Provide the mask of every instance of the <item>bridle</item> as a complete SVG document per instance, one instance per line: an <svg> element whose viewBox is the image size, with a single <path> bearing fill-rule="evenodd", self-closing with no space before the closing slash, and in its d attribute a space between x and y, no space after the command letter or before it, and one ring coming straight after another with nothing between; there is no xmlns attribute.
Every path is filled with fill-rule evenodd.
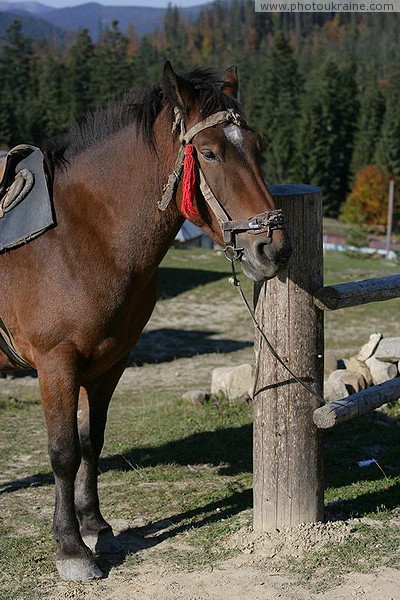
<svg viewBox="0 0 400 600"><path fill-rule="evenodd" d="M245 232L251 234L265 233L272 238L272 231L278 229L284 229L285 220L281 209L266 211L253 216L246 220L232 220L220 201L215 196L207 182L201 167L197 162L200 189L205 200L213 212L219 223L223 234L225 256L232 262L242 258L243 248L236 246L236 235ZM193 126L187 132L181 110L175 106L174 111L175 118L172 129L173 134L179 129L179 135L181 143L173 170L170 174L166 184L163 189L163 195L158 204L159 209L165 211L175 194L183 172L186 145L191 143L194 137L203 130L223 123L231 123L240 126L245 124L240 115L232 109L216 112Z"/></svg>
<svg viewBox="0 0 400 600"><path fill-rule="evenodd" d="M274 349L257 320L238 279L235 268L235 261L241 259L243 249L236 246L236 235L243 232L254 234L265 232L268 236L272 237L272 231L278 229L284 229L285 220L281 209L263 212L251 217L247 220L231 220L227 212L211 190L200 167L197 162L201 192L204 198L214 213L221 227L225 246L224 251L227 258L231 261L232 273L230 281L237 289L256 329L259 331L269 350L280 364L284 367L295 380L322 403L324 403L324 399L294 373ZM173 172L169 175L168 180L163 190L163 195L157 206L164 212L174 196L178 184L182 176L185 156L185 146L191 142L197 133L207 128L224 123L232 123L239 126L244 124L240 116L232 109L215 113L195 125L187 131L186 130L182 114L179 108L175 107L174 112L175 118L172 130L174 134L179 126L180 130L180 140L181 144L178 153Z"/></svg>

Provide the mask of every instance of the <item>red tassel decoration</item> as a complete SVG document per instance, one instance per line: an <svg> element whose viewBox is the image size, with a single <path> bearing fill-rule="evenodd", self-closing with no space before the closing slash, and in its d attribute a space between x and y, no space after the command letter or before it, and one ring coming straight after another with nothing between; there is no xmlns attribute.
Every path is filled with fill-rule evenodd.
<svg viewBox="0 0 400 600"><path fill-rule="evenodd" d="M187 144L184 149L185 156L183 170L182 193L182 198L181 211L187 219L198 218L200 214L195 206L196 188L196 165L194 153L194 146L191 144Z"/></svg>

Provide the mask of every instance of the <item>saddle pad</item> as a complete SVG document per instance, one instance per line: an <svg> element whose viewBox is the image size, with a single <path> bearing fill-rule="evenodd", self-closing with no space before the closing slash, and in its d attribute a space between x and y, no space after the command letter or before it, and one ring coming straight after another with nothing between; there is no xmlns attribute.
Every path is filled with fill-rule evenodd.
<svg viewBox="0 0 400 600"><path fill-rule="evenodd" d="M24 171L29 171L33 176L33 185L24 198L9 211L4 213L0 220L0 251L13 248L26 243L43 233L55 223L45 171L44 162L44 156L40 149L32 146L32 152L15 165L15 174Z"/></svg>

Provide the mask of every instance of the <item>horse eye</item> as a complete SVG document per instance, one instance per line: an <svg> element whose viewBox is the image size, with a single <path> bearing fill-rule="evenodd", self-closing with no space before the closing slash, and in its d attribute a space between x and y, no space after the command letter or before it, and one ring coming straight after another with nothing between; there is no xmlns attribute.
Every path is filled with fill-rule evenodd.
<svg viewBox="0 0 400 600"><path fill-rule="evenodd" d="M215 160L217 159L216 155L210 150L207 149L202 151L202 154L205 159L210 161Z"/></svg>

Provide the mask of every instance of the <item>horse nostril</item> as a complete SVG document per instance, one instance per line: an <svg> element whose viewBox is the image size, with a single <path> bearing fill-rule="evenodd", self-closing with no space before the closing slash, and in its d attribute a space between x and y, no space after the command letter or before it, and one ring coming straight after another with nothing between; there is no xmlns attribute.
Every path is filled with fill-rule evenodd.
<svg viewBox="0 0 400 600"><path fill-rule="evenodd" d="M286 265L291 255L292 251L290 244L280 244L272 243L272 239L269 237L268 241L264 240L256 244L256 254L261 261L267 260L282 266Z"/></svg>

